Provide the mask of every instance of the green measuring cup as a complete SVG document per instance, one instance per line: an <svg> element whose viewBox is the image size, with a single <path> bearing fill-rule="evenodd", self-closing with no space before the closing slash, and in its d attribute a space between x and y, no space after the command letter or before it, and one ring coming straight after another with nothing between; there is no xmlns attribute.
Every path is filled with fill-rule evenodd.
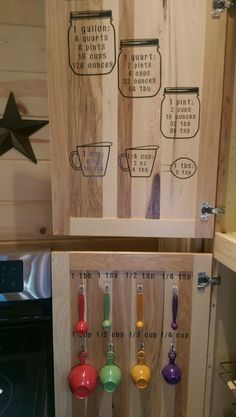
<svg viewBox="0 0 236 417"><path fill-rule="evenodd" d="M106 364L100 369L99 374L99 379L103 388L106 392L111 393L115 391L118 387L120 385L121 379L121 372L120 368L116 365L114 363L114 357L115 355L110 343L109 348L109 349L106 354L107 360Z"/></svg>

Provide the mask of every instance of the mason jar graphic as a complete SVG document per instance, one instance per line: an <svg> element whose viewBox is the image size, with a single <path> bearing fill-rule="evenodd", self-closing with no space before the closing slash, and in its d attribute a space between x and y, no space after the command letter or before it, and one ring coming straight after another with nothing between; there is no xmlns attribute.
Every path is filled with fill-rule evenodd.
<svg viewBox="0 0 236 417"><path fill-rule="evenodd" d="M118 67L118 85L120 93L125 97L130 98L140 98L153 97L159 92L161 85L161 56L159 52L159 39L129 39L129 40L120 40L120 49Z"/></svg>
<svg viewBox="0 0 236 417"><path fill-rule="evenodd" d="M112 11L109 10L105 11L82 11L72 12L70 15L70 25L68 33L68 40L69 62L70 67L75 74L83 76L84 75L102 75L109 74L114 68L116 61L115 38L115 30L112 21Z"/></svg>
<svg viewBox="0 0 236 417"><path fill-rule="evenodd" d="M131 177L150 177L152 174L154 164L159 146L155 145L146 145L148 146L143 146L128 148L125 149L125 152L119 155L118 161L120 169L129 173Z"/></svg>
<svg viewBox="0 0 236 417"><path fill-rule="evenodd" d="M93 143L76 146L76 150L72 151L69 156L69 160L72 167L74 169L81 172L83 176L88 177L101 177L105 176L109 159L110 151L111 145L112 147L112 142L97 142Z"/></svg>
<svg viewBox="0 0 236 417"><path fill-rule="evenodd" d="M164 97L161 104L161 131L164 137L172 139L182 139L193 138L198 132L200 124L200 112L199 87L169 87L164 89Z"/></svg>

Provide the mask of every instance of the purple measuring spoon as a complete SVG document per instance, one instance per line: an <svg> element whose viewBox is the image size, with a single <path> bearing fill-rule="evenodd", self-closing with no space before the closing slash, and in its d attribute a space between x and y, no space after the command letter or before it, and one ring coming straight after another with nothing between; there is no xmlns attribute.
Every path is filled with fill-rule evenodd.
<svg viewBox="0 0 236 417"><path fill-rule="evenodd" d="M178 300L177 287L173 287L172 307L172 314L173 320L171 324L171 326L173 330L177 330L178 326L177 327L177 322L178 304Z"/></svg>
<svg viewBox="0 0 236 417"><path fill-rule="evenodd" d="M173 343L171 343L171 347L169 352L168 354L169 362L162 370L162 374L165 380L168 384L175 385L179 383L181 379L181 373L180 369L176 363L175 365L176 353L175 348ZM178 300L177 287L173 287L172 308L172 314L173 320L171 324L171 326L174 331L178 329L177 322L178 304Z"/></svg>

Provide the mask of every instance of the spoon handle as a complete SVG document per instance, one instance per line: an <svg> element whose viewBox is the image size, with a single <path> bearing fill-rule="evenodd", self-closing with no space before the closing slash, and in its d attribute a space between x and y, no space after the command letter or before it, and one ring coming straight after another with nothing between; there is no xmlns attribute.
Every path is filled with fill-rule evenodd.
<svg viewBox="0 0 236 417"><path fill-rule="evenodd" d="M172 312L173 320L171 324L171 326L173 330L177 330L178 327L177 324L178 304L178 300L177 287L173 287L172 307Z"/></svg>
<svg viewBox="0 0 236 417"><path fill-rule="evenodd" d="M110 295L108 291L105 291L104 294L104 317L105 321L109 321L110 319Z"/></svg>
<svg viewBox="0 0 236 417"><path fill-rule="evenodd" d="M144 304L143 289L143 285L139 284L141 285L138 285L137 294L137 318L136 327L138 328L142 328L143 326L143 318Z"/></svg>
<svg viewBox="0 0 236 417"><path fill-rule="evenodd" d="M84 293L82 289L79 290L78 301L79 318L80 321L84 321L84 314L85 306Z"/></svg>

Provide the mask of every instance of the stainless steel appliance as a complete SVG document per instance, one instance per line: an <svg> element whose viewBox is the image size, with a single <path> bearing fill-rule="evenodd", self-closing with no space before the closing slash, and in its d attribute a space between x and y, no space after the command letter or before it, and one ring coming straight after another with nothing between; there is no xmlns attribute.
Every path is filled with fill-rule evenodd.
<svg viewBox="0 0 236 417"><path fill-rule="evenodd" d="M17 252L19 253L0 254L0 417L54 417L53 359L52 332L52 309L51 286L51 260L49 252L31 252L27 253Z"/></svg>

